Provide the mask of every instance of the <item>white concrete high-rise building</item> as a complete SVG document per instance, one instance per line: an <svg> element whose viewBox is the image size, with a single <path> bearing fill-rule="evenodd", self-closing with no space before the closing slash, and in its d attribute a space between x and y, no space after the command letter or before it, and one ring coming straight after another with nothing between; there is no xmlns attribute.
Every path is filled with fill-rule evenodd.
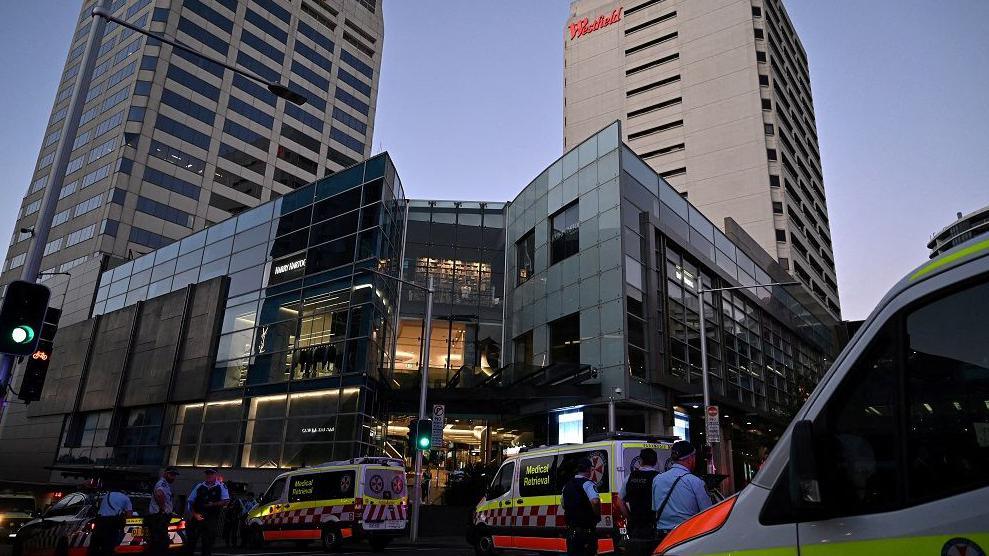
<svg viewBox="0 0 989 556"><path fill-rule="evenodd" d="M624 140L710 219L720 225L730 216L794 277L837 319L841 319L833 253L806 54L780 0L574 0L563 33L565 56L565 150L570 148L614 120L621 120Z"/></svg>

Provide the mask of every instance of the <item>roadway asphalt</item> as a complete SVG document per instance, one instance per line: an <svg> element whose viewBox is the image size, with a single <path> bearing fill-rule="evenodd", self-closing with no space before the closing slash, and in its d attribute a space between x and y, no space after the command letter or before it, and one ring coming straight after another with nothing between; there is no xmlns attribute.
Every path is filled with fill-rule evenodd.
<svg viewBox="0 0 989 556"><path fill-rule="evenodd" d="M414 546L409 545L407 539L399 539L381 554L388 556L471 556L475 552L461 539L457 539L437 538L439 539L426 539ZM328 556L314 542L311 546L301 547L289 543L268 545L260 549L236 548L226 548L221 546L215 547L212 556ZM363 554L372 554L371 548L365 543L345 544L340 551L332 554L339 556ZM0 556L11 556L10 544L0 544Z"/></svg>

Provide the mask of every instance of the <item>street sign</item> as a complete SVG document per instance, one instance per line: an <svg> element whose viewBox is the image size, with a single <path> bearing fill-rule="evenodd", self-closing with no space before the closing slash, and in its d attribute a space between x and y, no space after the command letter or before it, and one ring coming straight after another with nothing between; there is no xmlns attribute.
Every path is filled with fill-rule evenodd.
<svg viewBox="0 0 989 556"><path fill-rule="evenodd" d="M443 447L443 432L445 425L445 406L441 404L436 404L433 406L432 417L432 446Z"/></svg>
<svg viewBox="0 0 989 556"><path fill-rule="evenodd" d="M712 405L706 408L705 420L706 422L706 439L708 443L721 443L720 433L719 412L718 406Z"/></svg>

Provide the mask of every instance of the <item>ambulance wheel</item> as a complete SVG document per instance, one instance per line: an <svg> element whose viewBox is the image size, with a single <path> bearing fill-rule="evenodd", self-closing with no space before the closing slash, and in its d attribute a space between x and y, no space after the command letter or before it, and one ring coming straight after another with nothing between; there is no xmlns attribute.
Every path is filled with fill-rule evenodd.
<svg viewBox="0 0 989 556"><path fill-rule="evenodd" d="M379 552L384 551L386 547L390 544L391 538L392 537L372 536L369 540L371 548L373 552Z"/></svg>
<svg viewBox="0 0 989 556"><path fill-rule="evenodd" d="M492 556L498 553L494 545L492 536L486 531L480 533L474 546L476 556Z"/></svg>
<svg viewBox="0 0 989 556"><path fill-rule="evenodd" d="M342 543L342 538L339 529L333 526L328 526L323 529L321 536L321 544L323 549L328 552L337 551L340 547Z"/></svg>
<svg viewBox="0 0 989 556"><path fill-rule="evenodd" d="M262 528L256 525L255 525L249 528L247 532L245 542L248 547L257 549L263 547L265 543Z"/></svg>

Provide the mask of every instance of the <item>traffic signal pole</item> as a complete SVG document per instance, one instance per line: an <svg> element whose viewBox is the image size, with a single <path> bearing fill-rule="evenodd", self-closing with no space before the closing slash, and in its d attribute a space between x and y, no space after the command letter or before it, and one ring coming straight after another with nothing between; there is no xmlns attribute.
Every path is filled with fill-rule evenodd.
<svg viewBox="0 0 989 556"><path fill-rule="evenodd" d="M79 69L77 80L61 131L61 140L53 161L39 211L33 229L33 233L21 273L21 280L34 283L37 279L45 247L58 202L73 144L72 138L76 136L85 99L88 93L90 81L107 20L100 18L94 18ZM12 378L14 357L4 354L0 359L0 425L2 423L6 405L7 391ZM100 7L107 9L111 6L112 0L100 0Z"/></svg>
<svg viewBox="0 0 989 556"><path fill-rule="evenodd" d="M434 286L434 279L430 275L426 287L416 283L381 272L371 268L364 268L363 270L382 277L425 291L426 295L426 306L421 363L420 393L418 419L423 421L426 417L426 411L430 344ZM423 455L416 445L415 452L415 472L414 485L408 490L412 497L411 503L412 513L410 528L410 540L413 544L417 542L418 534L419 513L422 505L421 495L422 491L423 463Z"/></svg>
<svg viewBox="0 0 989 556"><path fill-rule="evenodd" d="M422 353L419 410L418 420L426 419L426 410L430 344L433 298L433 277L429 276L426 294L426 309L423 338L423 348ZM412 512L410 528L410 543L415 544L418 538L418 526L422 501L423 453L417 446L415 453L415 483L413 491Z"/></svg>

